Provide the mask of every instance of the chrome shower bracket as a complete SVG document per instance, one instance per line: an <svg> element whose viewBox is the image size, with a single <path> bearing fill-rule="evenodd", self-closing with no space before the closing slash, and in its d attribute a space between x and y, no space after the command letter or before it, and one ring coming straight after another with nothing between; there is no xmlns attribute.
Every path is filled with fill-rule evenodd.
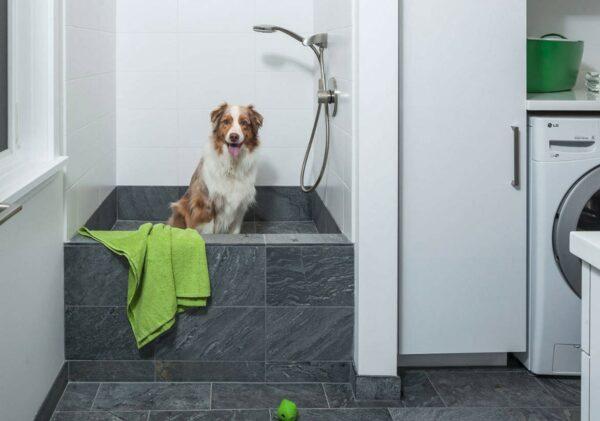
<svg viewBox="0 0 600 421"><path fill-rule="evenodd" d="M335 78L331 77L328 82L328 87L326 90L322 80L319 81L319 89L317 93L317 97L318 103L323 104L333 104L332 118L337 115L339 92L337 89L337 82Z"/></svg>

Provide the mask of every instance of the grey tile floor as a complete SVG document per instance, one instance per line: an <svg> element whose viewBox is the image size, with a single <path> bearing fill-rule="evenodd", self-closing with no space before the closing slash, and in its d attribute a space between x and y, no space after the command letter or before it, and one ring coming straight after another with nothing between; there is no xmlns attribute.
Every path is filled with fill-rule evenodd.
<svg viewBox="0 0 600 421"><path fill-rule="evenodd" d="M264 421L275 419L273 408L285 397L296 402L300 407L300 421L342 420L389 421L413 420L418 421L511 421L532 420L569 421L579 420L579 379L536 377L520 367L506 368L415 369L402 372L403 392L397 401L355 401L350 384L342 383L80 383L69 383L54 414L53 421L99 421L112 420L141 421L229 421L233 420Z"/></svg>

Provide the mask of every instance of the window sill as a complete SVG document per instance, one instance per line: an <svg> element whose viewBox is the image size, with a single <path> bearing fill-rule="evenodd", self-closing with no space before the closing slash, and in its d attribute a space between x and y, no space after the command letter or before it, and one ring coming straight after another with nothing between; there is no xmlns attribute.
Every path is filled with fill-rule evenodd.
<svg viewBox="0 0 600 421"><path fill-rule="evenodd" d="M8 172L0 176L0 202L13 202L17 201L63 169L68 159L67 157L58 157L50 161L34 162L24 162L11 168Z"/></svg>

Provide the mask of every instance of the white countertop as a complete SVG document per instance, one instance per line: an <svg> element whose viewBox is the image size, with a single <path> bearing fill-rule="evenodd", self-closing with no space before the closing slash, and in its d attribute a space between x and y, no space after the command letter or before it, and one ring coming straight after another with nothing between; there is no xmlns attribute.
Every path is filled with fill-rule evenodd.
<svg viewBox="0 0 600 421"><path fill-rule="evenodd" d="M597 268L600 268L600 231L578 231L576 232L571 232L570 237L570 252L584 261Z"/></svg>
<svg viewBox="0 0 600 421"><path fill-rule="evenodd" d="M571 91L550 93L527 93L527 111L600 111L600 95L590 93L585 90L575 90Z"/></svg>

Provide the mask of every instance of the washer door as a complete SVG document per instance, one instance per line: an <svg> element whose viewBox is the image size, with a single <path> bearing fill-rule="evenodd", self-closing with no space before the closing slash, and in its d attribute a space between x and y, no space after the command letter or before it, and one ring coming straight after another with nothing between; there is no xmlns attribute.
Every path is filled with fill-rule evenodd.
<svg viewBox="0 0 600 421"><path fill-rule="evenodd" d="M591 170L576 182L565 196L558 209L555 219L553 233L553 246L555 258L566 281L577 296L581 297L581 261L569 252L569 237L571 231L600 231L600 166Z"/></svg>

